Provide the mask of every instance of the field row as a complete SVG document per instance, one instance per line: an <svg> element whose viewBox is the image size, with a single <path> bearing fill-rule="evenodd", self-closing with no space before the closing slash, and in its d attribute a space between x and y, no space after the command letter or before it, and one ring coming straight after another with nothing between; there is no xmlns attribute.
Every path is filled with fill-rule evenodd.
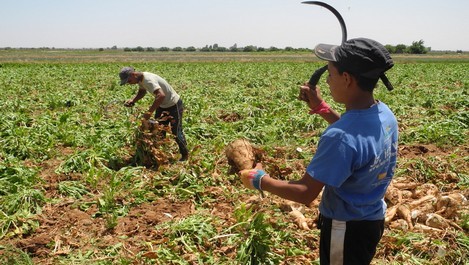
<svg viewBox="0 0 469 265"><path fill-rule="evenodd" d="M299 86L306 81L314 70L325 64L320 61L277 57L265 61L266 57L226 57L186 59L151 57L149 62L140 55L126 54L121 58L111 53L96 62L96 57L84 58L79 54L53 57L37 52L28 57L13 57L0 50L0 88L3 96L0 107L0 264L127 264L137 263L158 264L231 264L235 261L246 265L255 255L262 264L307 264L318 259L318 230L300 230L285 209L291 206L271 195L261 201L257 193L244 189L237 176L231 173L223 151L228 143L239 138L246 138L262 150L263 162L274 177L285 179L298 179L313 155L320 136L328 124L317 116L309 115L306 106L297 99ZM466 196L469 183L469 96L468 63L441 62L399 63L387 74L396 89L389 93L380 82L376 90L376 98L390 106L398 119L400 131L400 153L396 175L400 183L415 183L411 191L418 190L415 185L431 184L438 189L438 193L458 192ZM135 163L138 130L141 116L152 101L148 95L132 108L125 108L122 103L136 92L136 86L119 86L118 72L129 60L137 70L157 73L169 81L180 94L185 103L184 128L191 154L189 162L176 163L177 147L172 140L162 146L162 151L169 156L168 161L156 169L142 167ZM376 264L430 264L434 263L461 264L467 259L469 218L466 207L450 220L460 228L449 227L441 233L427 234L421 231L387 227L376 258ZM343 113L344 108L331 100L324 77L319 83L325 100L334 108ZM311 228L318 209L302 208Z"/></svg>

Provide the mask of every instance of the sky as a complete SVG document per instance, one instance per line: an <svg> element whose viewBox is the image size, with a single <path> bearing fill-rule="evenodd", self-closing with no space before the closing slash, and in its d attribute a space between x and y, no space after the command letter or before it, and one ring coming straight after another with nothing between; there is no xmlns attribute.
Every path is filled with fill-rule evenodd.
<svg viewBox="0 0 469 265"><path fill-rule="evenodd" d="M114 46L120 48L131 47L194 47L199 48L215 44L228 48L236 44L238 48L250 45L266 48L273 47L313 48L317 43L341 44L341 30L338 21L331 12L321 6L301 4L301 0L112 0L1 0L0 11L0 47L27 48L53 47L58 48L108 48ZM433 50L460 50L469 51L469 0L396 0L392 1L376 0L322 0L340 11L347 25L348 38L365 37L374 39L383 44L395 45L402 44L409 46L415 41L424 40L424 47L429 47Z"/></svg>

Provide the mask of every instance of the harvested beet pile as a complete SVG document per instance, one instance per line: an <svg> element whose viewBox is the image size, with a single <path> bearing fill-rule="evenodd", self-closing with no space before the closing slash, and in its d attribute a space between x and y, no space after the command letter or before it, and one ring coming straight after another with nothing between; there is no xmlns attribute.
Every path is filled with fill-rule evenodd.
<svg viewBox="0 0 469 265"><path fill-rule="evenodd" d="M149 120L142 119L140 127L136 131L136 144L135 163L150 168L156 168L163 164L169 163L169 161L174 159L173 155L174 153L174 140L166 136L171 136L171 130L170 126L165 126L160 124L156 121L151 119Z"/></svg>
<svg viewBox="0 0 469 265"><path fill-rule="evenodd" d="M451 228L461 231L465 230L458 225L463 215L469 211L469 205L466 194L459 190L455 190L451 192L442 192L435 184L429 183L410 182L402 178L394 178L385 195L385 199L388 206L386 214L385 222L388 228L406 231L416 231L432 233L437 232L444 232L447 228ZM225 150L225 153L229 163L233 168L234 172L245 169L253 168L256 162L259 162L262 150L256 148L248 141L244 139L238 139L228 144ZM263 157L264 167L268 168L268 172L274 173L278 171L283 173L283 176L291 173L289 168L278 169L276 165L283 162L274 158ZM286 210L291 214L298 212L294 206ZM301 213L297 219L302 220L296 223L304 223L304 217ZM298 225L300 228L307 229L305 225ZM314 203L319 203L319 199Z"/></svg>
<svg viewBox="0 0 469 265"><path fill-rule="evenodd" d="M459 191L449 192L440 192L439 188L434 184L428 183L423 184L415 182L408 182L398 179L394 179L387 191L385 197L388 207L386 214L385 222L390 228L404 230L417 230L425 232L441 232L446 229L451 227L463 231L463 229L457 224L462 213L468 211L468 202L466 196Z"/></svg>

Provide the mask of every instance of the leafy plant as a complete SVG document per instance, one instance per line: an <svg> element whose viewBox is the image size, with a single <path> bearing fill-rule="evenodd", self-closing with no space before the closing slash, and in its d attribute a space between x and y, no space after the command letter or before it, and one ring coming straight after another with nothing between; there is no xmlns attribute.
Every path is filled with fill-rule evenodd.
<svg viewBox="0 0 469 265"><path fill-rule="evenodd" d="M34 263L27 253L22 250L10 245L5 245L7 246L0 245L0 251L3 255L0 255L0 263L6 265L33 265Z"/></svg>
<svg viewBox="0 0 469 265"><path fill-rule="evenodd" d="M81 197L89 192L86 186L83 184L77 181L63 181L59 183L58 188L59 192L64 195L79 199Z"/></svg>
<svg viewBox="0 0 469 265"><path fill-rule="evenodd" d="M34 187L39 181L36 169L21 166L17 164L15 159L9 159L5 161L0 161L0 238L6 235L11 227L16 227L14 233L18 233L29 232L36 223L23 220L28 217L39 212L41 207L46 201L43 191Z"/></svg>
<svg viewBox="0 0 469 265"><path fill-rule="evenodd" d="M306 105L297 99L299 86L308 79L313 71L325 63L315 61L311 54L292 54L286 57L260 52L250 59L230 53L211 58L193 56L189 61L180 62L182 53L165 55L128 53L124 60L117 51L103 51L107 58L98 62L92 51L62 51L53 53L24 50L21 55L8 58L40 58L33 63L1 63L0 86L4 97L0 105L0 241L4 244L28 239L41 224L42 231L48 230L47 223L37 221L42 208L47 201L50 207L60 209L65 195L72 205L95 217L95 223L85 227L91 231L66 230L91 236L86 246L76 243L68 254L54 255L0 251L11 255L19 264L28 262L26 255L34 256L38 263L87 264L129 264L137 262L152 264L249 264L317 263L318 231L299 231L274 203L262 209L236 208L247 196L236 175L229 175L224 153L227 143L242 137L263 148L266 157L275 157L280 177L287 179L300 178L327 123L316 115L308 115ZM387 74L396 89L389 93L379 81L375 97L384 102L395 112L400 128L400 151L410 148L409 155L399 157L395 176L413 181L435 183L443 190L463 190L468 186L467 149L469 131L467 59L455 58L442 59L427 56L416 58L396 58L396 64ZM157 169L134 167L137 120L153 101L147 95L132 108L123 107L122 102L134 95L137 86L119 86L117 73L125 60L140 70L158 73L170 82L183 98L185 106L183 123L191 154L189 163L164 163ZM463 263L467 247L467 239L464 234L448 230L442 238L429 237L419 233L394 233L387 228L389 242L383 246L382 264ZM127 214L156 201L163 201L168 204L191 203L191 213L183 213L167 222L159 223L152 232L152 240L143 240L137 229L131 236L121 233L119 229ZM333 102L324 76L319 83L323 98L339 112L345 112L344 107ZM412 147L427 146L438 148L437 154L413 153ZM467 215L463 214L457 223L467 230ZM49 58L50 54L72 56L55 60ZM60 236L67 237L58 227L49 227ZM445 249L446 257L431 255ZM112 235L112 243L98 235ZM161 150L175 155L178 150ZM132 220L140 223L138 215ZM62 240L63 245L73 240Z"/></svg>
<svg viewBox="0 0 469 265"><path fill-rule="evenodd" d="M278 260L279 257L272 253L270 247L273 244L271 240L272 228L269 223L266 222L264 214L261 212L253 213L243 205L238 209L236 210L235 215L239 224L237 228L242 238L238 251L237 260L242 264L275 264Z"/></svg>
<svg viewBox="0 0 469 265"><path fill-rule="evenodd" d="M184 264L191 261L205 264L213 258L211 256L212 246L209 239L216 235L216 230L212 223L213 219L212 217L199 214L195 214L186 218L162 224L155 227L158 232L165 234L163 235L169 239L164 245L159 245L157 251L156 251L159 261L165 263L167 262Z"/></svg>

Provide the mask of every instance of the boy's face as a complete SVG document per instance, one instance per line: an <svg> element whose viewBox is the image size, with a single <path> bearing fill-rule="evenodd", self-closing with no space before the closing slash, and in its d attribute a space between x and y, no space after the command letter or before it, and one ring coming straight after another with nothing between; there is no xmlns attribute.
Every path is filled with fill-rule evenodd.
<svg viewBox="0 0 469 265"><path fill-rule="evenodd" d="M338 70L332 62L328 62L328 70L327 83L331 92L331 95L336 102L341 103L345 103L345 101L347 97L347 89L348 91L347 79L348 73L344 72L345 73L340 74Z"/></svg>

